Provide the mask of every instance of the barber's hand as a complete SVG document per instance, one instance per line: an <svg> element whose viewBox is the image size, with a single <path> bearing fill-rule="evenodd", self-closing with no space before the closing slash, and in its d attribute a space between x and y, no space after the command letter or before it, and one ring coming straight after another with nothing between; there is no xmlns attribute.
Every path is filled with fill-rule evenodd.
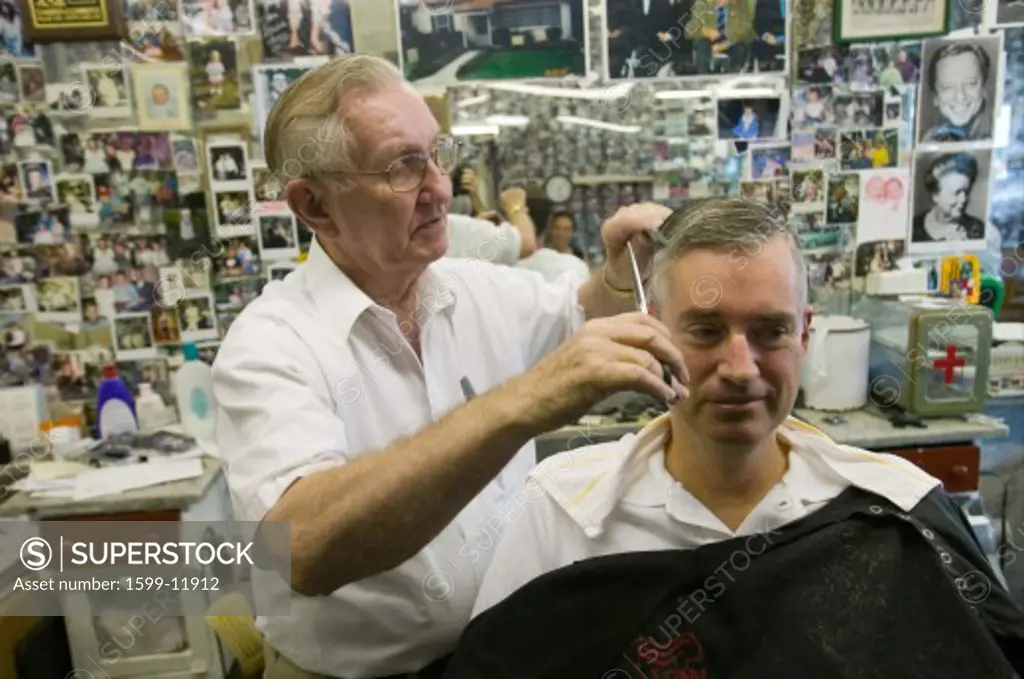
<svg viewBox="0 0 1024 679"><path fill-rule="evenodd" d="M617 209L615 214L602 224L601 235L606 251L607 280L614 286L621 289L633 289L632 267L626 248L627 242L632 242L642 276L647 269L653 252L652 242L648 232L658 227L672 214L672 210L662 205L654 203L639 203Z"/></svg>
<svg viewBox="0 0 1024 679"><path fill-rule="evenodd" d="M523 404L525 420L535 429L546 431L575 422L601 400L619 391L636 390L671 403L687 396L688 376L680 350L672 343L669 330L658 320L647 314L634 312L589 321L570 339L509 385L515 392L516 401ZM674 376L672 388L663 382L661 361L669 366Z"/></svg>
<svg viewBox="0 0 1024 679"><path fill-rule="evenodd" d="M496 211L491 210L482 212L475 216L477 219L489 221L497 226L501 225L503 221L501 215Z"/></svg>
<svg viewBox="0 0 1024 679"><path fill-rule="evenodd" d="M716 29L708 27L702 27L701 30L702 35L707 41L714 42L718 40L720 36L720 33Z"/></svg>

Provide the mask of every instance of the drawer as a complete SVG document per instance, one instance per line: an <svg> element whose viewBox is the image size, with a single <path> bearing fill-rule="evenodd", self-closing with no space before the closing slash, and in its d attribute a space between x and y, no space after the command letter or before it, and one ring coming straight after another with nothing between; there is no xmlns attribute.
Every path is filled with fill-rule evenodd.
<svg viewBox="0 0 1024 679"><path fill-rule="evenodd" d="M895 449L888 452L906 459L942 481L947 492L955 493L962 492L972 492L978 490L980 470L980 449L973 445L955 445L951 446L935 446Z"/></svg>

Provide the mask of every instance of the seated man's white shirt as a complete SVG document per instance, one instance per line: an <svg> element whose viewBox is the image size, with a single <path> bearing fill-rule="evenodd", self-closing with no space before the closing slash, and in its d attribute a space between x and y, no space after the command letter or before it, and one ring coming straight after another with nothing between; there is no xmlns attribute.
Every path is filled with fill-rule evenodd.
<svg viewBox="0 0 1024 679"><path fill-rule="evenodd" d="M566 275L571 276L576 282L584 282L590 279L590 270L586 263L574 255L560 252L550 248L541 248L531 255L519 261L518 267L539 272L548 282L554 282Z"/></svg>
<svg viewBox="0 0 1024 679"><path fill-rule="evenodd" d="M538 576L587 558L628 552L688 549L747 535L751 541L770 539L770 532L802 518L827 504L850 485L884 496L907 512L941 482L897 456L872 453L836 443L819 431L790 417L777 433L789 445L788 468L781 480L760 502L734 533L669 474L665 467L665 445L671 429L668 415L656 419L641 431L617 441L574 449L548 458L531 472L526 488L517 496L505 535L497 549L474 607L474 618ZM751 549L763 549L751 542Z"/></svg>
<svg viewBox="0 0 1024 679"><path fill-rule="evenodd" d="M275 281L234 321L214 363L214 387L219 406L218 445L237 520L260 521L294 481L313 472L337 467L423 429L466 401L460 382L463 377L481 394L522 372L572 334L585 319L574 289L545 283L537 274L475 260L442 259L428 268L420 282L421 362L406 342L392 312L377 306L335 267L314 238L307 261L283 281ZM477 590L503 528L503 510L535 464L535 447L531 441L458 517L420 553L397 568L342 588L329 597L295 597L289 617L265 617L257 621L271 646L300 667L313 672L355 679L415 671L453 649L471 613Z"/></svg>
<svg viewBox="0 0 1024 679"><path fill-rule="evenodd" d="M513 266L519 261L521 250L521 237L519 232L511 223L503 222L499 227L492 222L464 215L450 214L447 216L449 245L446 255L452 258L467 258L484 260L492 263Z"/></svg>

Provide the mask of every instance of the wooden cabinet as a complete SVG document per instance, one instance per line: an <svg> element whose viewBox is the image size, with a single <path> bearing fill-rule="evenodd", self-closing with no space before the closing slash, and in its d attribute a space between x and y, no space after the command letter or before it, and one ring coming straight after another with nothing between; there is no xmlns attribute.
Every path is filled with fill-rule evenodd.
<svg viewBox="0 0 1024 679"><path fill-rule="evenodd" d="M896 449L887 451L911 462L942 481L947 492L954 493L976 492L979 486L980 464L980 448L971 444L957 444Z"/></svg>

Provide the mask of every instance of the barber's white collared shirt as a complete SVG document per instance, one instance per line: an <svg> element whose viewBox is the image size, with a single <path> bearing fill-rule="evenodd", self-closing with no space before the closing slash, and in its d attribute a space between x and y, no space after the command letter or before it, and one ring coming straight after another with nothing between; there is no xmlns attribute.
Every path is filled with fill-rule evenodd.
<svg viewBox="0 0 1024 679"><path fill-rule="evenodd" d="M815 428L789 417L777 433L790 447L787 471L734 533L669 474L664 464L665 446L671 428L668 416L662 416L637 433L616 441L572 450L546 459L531 472L527 486L514 500L514 510L508 517L508 527L483 582L474 610L474 617L496 604L533 579L545 573L588 558L617 553L695 548L736 537L762 535L802 518L826 504L852 485L885 497L908 512L940 482L909 462L892 455L877 454L837 444Z"/></svg>
<svg viewBox="0 0 1024 679"><path fill-rule="evenodd" d="M405 341L393 313L377 305L336 268L314 238L307 261L283 281L271 282L232 325L214 363L214 387L219 406L218 444L237 519L259 522L295 479L348 462L425 428L467 400L459 381L465 376L478 395L522 372L573 333L584 320L575 289L546 283L535 273L475 260L443 259L430 266L420 281L421 363ZM503 512L535 463L535 447L530 441L498 476L423 550L397 568L344 587L328 597L295 597L289 617L263 617L258 622L270 645L304 670L353 679L416 671L453 650L468 620L482 578L503 528Z"/></svg>

